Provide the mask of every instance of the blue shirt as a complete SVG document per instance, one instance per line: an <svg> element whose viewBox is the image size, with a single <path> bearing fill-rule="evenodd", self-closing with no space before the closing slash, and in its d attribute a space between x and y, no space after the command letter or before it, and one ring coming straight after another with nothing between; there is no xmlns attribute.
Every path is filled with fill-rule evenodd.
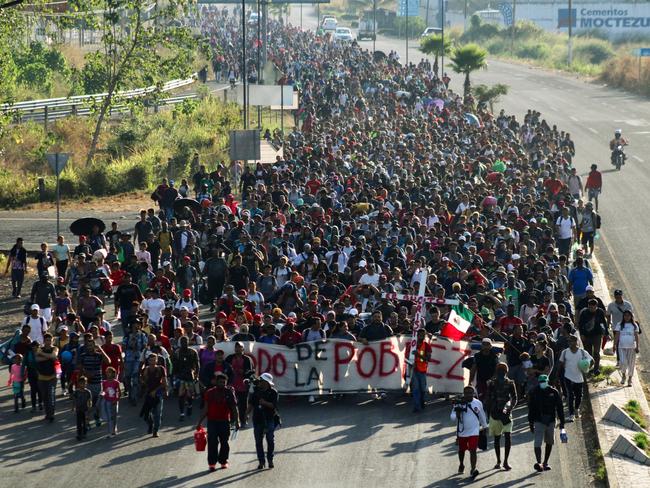
<svg viewBox="0 0 650 488"><path fill-rule="evenodd" d="M574 295L584 295L586 292L586 288L593 280L593 276L592 271L585 267L576 267L569 272L568 279L572 286L572 290Z"/></svg>

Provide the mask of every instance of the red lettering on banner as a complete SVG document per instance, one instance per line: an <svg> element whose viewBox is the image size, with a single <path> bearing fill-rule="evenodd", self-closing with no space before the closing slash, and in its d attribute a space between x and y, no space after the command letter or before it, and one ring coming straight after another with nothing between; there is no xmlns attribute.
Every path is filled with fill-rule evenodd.
<svg viewBox="0 0 650 488"><path fill-rule="evenodd" d="M444 345L434 342L431 344L432 350L432 354L428 362L438 366L442 362L434 357L434 350L439 349L445 351L448 349ZM443 376L440 374L427 372L426 375L429 377L436 379L441 379Z"/></svg>
<svg viewBox="0 0 650 488"><path fill-rule="evenodd" d="M258 358L257 362L258 370L258 374L260 374L271 371L272 363L271 355L265 349L259 348L258 353Z"/></svg>
<svg viewBox="0 0 650 488"><path fill-rule="evenodd" d="M471 351L466 349L467 350L462 350L458 347L452 347L452 351L456 351L460 353L460 357L456 360L448 370L446 375L447 379L459 380L464 381L464 376L461 374L460 376L456 374L452 374L452 372L458 365L462 363L465 358L469 355Z"/></svg>
<svg viewBox="0 0 650 488"><path fill-rule="evenodd" d="M393 352L394 347L392 341L386 341L381 343L380 348L379 371L379 376L382 377L390 376L393 373L398 370L399 364L399 358L395 352ZM384 365L386 356L392 357L393 365L389 371L385 371Z"/></svg>
<svg viewBox="0 0 650 488"><path fill-rule="evenodd" d="M369 378L372 376L376 369L377 364L377 360L376 353L373 348L369 347L364 347L358 355L356 363L358 373L361 377L365 378ZM366 353L370 353L372 357L372 366L369 372L363 371L361 366L363 358Z"/></svg>
<svg viewBox="0 0 650 488"><path fill-rule="evenodd" d="M345 365L350 363L354 355L354 348L352 344L348 343L336 342L335 346L334 355L334 381L338 382L340 377L339 370L339 365ZM348 349L348 353L347 357L342 357L340 351L344 349Z"/></svg>
<svg viewBox="0 0 650 488"><path fill-rule="evenodd" d="M286 359L282 353L278 353L273 356L272 362L273 368L273 375L276 377L280 377L284 375L287 369L287 363Z"/></svg>

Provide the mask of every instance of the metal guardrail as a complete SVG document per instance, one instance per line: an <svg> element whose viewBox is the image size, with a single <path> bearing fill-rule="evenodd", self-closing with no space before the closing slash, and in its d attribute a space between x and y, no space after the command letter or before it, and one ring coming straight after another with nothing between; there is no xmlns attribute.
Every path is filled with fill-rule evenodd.
<svg viewBox="0 0 650 488"><path fill-rule="evenodd" d="M87 104L91 102L98 102L107 97L106 93L29 101L4 104L0 105L0 113L13 115L16 122L20 122L28 120L35 121L42 121L45 125L49 121L73 115L89 115L91 111ZM193 73L190 78L168 81L159 88L155 86L119 92L115 96L120 99L131 99L143 96L158 90L165 92L191 85L198 79L198 73ZM195 97L193 94L191 97L186 96L174 97L158 101L156 105L171 105L181 102L186 99ZM111 113L119 113L128 109L123 104L112 107Z"/></svg>

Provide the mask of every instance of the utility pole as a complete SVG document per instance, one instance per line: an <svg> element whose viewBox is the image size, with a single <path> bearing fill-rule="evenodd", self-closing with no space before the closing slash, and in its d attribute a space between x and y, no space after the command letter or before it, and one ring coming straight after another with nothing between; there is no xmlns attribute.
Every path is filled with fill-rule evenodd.
<svg viewBox="0 0 650 488"><path fill-rule="evenodd" d="M409 26L408 21L409 15L408 4L409 0L403 0L405 3L405 29L406 49L405 66L409 67L408 66L409 64L408 35L408 28Z"/></svg>
<svg viewBox="0 0 650 488"><path fill-rule="evenodd" d="M377 0L373 0L373 53L374 55L376 44L376 25L377 27L376 18L377 4Z"/></svg>
<svg viewBox="0 0 650 488"><path fill-rule="evenodd" d="M425 28L428 28L429 26L429 10L430 0L427 0L426 6L425 23Z"/></svg>
<svg viewBox="0 0 650 488"><path fill-rule="evenodd" d="M444 75L444 62L445 48L444 50L445 43L445 39L444 35L445 31L445 17L444 0L440 0L441 10L441 35L442 43L441 58L440 79L442 79Z"/></svg>
<svg viewBox="0 0 650 488"><path fill-rule="evenodd" d="M246 45L246 19L245 0L242 0L242 67L241 74L243 94L243 121L244 129L248 129L248 119L247 78Z"/></svg>
<svg viewBox="0 0 650 488"><path fill-rule="evenodd" d="M262 47L261 32L261 0L257 0L257 43L256 48L257 60L257 85L262 84L261 77L262 66L261 65L261 51ZM257 107L258 128L262 128L262 106Z"/></svg>
<svg viewBox="0 0 650 488"><path fill-rule="evenodd" d="M572 24L573 20L572 11L572 0L568 0L568 66L570 67L572 64Z"/></svg>
<svg viewBox="0 0 650 488"><path fill-rule="evenodd" d="M302 32L303 26L303 5L304 4L300 3L300 28Z"/></svg>
<svg viewBox="0 0 650 488"><path fill-rule="evenodd" d="M516 1L518 0L513 0L512 14L511 35L511 54L514 54L515 35L516 29Z"/></svg>
<svg viewBox="0 0 650 488"><path fill-rule="evenodd" d="M465 0L464 3L464 27L463 32L465 32L467 27L467 23L468 7L468 0Z"/></svg>

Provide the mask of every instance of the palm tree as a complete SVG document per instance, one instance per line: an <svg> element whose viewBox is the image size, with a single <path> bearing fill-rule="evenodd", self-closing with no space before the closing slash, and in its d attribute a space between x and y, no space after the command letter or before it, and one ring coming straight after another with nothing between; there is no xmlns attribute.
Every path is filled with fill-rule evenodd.
<svg viewBox="0 0 650 488"><path fill-rule="evenodd" d="M438 60L439 56L449 53L451 48L451 41L448 37L443 39L442 34L432 34L420 40L420 46L419 50L423 53L427 55L433 54L435 56L433 68L434 73L438 76Z"/></svg>
<svg viewBox="0 0 650 488"><path fill-rule="evenodd" d="M470 43L456 48L451 56L452 68L456 73L461 73L465 74L464 89L464 96L468 97L471 91L470 74L477 70L487 68L487 50L476 44Z"/></svg>
<svg viewBox="0 0 650 488"><path fill-rule="evenodd" d="M476 98L476 99L479 104L483 103L488 104L491 112L494 112L494 103L499 101L500 96L507 95L509 89L508 85L498 83L492 86L489 86L482 84L477 85L472 88L472 92Z"/></svg>

